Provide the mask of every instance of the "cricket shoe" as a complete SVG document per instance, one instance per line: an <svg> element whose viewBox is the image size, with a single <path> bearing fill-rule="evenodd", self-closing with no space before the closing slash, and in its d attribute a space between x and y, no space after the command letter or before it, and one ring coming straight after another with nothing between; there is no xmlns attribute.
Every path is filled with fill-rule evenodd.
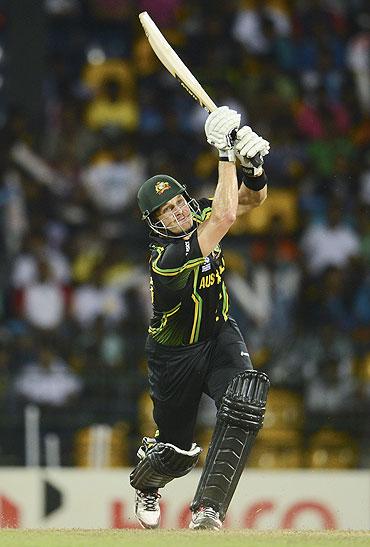
<svg viewBox="0 0 370 547"><path fill-rule="evenodd" d="M145 491L136 490L135 499L135 514L142 527L148 529L153 529L158 528L160 521L160 507L159 502L161 495L155 490L149 491Z"/></svg>
<svg viewBox="0 0 370 547"><path fill-rule="evenodd" d="M199 509L193 512L191 522L190 520L189 528L195 530L220 530L222 527L222 522L219 517L219 513L211 507L204 507L200 506Z"/></svg>

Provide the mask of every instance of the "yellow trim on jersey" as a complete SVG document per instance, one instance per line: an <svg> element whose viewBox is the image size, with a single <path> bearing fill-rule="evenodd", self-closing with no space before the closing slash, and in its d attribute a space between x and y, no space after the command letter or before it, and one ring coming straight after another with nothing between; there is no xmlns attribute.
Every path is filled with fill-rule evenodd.
<svg viewBox="0 0 370 547"><path fill-rule="evenodd" d="M226 322L228 318L229 305L229 301L228 294L227 292L225 283L223 281L222 285L223 297L223 304L222 313L225 320Z"/></svg>
<svg viewBox="0 0 370 547"><path fill-rule="evenodd" d="M194 317L192 330L190 339L189 343L193 343L195 335L197 324L199 313L199 301L193 292L192 297L193 302L194 300Z"/></svg>
<svg viewBox="0 0 370 547"><path fill-rule="evenodd" d="M166 311L168 312L163 312L163 316L162 316L160 325L157 327L149 327L148 331L150 335L154 335L161 331L165 326L167 323L168 317L169 317L175 314L179 309L181 305L181 301L180 303L170 310Z"/></svg>
<svg viewBox="0 0 370 547"><path fill-rule="evenodd" d="M195 218L196 221L201 223L202 222L206 221L210 217L212 210L212 208L211 207L207 207L201 211L201 214L199 215L195 213L192 214L193 218Z"/></svg>
<svg viewBox="0 0 370 547"><path fill-rule="evenodd" d="M199 266L194 274L193 292L191 297L194 302L194 316L193 325L189 342L190 344L198 341L199 337L200 324L201 320L202 312L202 299L196 290L199 272Z"/></svg>
<svg viewBox="0 0 370 547"><path fill-rule="evenodd" d="M167 269L158 268L157 264L163 253L164 249L163 247L159 247L157 250L159 254L157 258L152 262L152 268L154 272L160 275L167 276L173 276L177 275L183 271L187 269L192 269L199 265L204 263L205 258L201 257L196 259L192 259L187 262L181 266L177 268Z"/></svg>

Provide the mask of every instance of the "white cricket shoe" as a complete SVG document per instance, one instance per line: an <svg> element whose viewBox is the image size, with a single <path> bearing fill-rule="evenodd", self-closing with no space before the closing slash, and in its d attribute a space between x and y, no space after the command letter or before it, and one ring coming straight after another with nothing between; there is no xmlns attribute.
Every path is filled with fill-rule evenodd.
<svg viewBox="0 0 370 547"><path fill-rule="evenodd" d="M160 521L160 507L159 502L161 495L156 491L148 491L144 492L136 489L135 500L135 514L142 527L148 529L153 529L158 528Z"/></svg>
<svg viewBox="0 0 370 547"><path fill-rule="evenodd" d="M211 507L200 507L197 511L193 512L191 522L190 520L189 528L195 530L199 530L203 529L208 530L220 530L222 527L222 522L219 517L219 513Z"/></svg>

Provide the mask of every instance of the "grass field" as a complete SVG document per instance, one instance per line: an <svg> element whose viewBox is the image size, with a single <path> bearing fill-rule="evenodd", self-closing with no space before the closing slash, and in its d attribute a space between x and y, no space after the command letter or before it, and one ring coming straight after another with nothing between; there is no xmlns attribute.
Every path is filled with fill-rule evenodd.
<svg viewBox="0 0 370 547"><path fill-rule="evenodd" d="M248 530L240 531L227 530L220 532L177 530L161 530L157 531L135 530L84 530L80 529L68 530L4 530L0 531L0 547L116 547L120 546L129 547L249 547L273 547L316 546L320 547L343 546L363 546L370 547L370 531L342 531L314 532L298 531L274 531L268 532Z"/></svg>

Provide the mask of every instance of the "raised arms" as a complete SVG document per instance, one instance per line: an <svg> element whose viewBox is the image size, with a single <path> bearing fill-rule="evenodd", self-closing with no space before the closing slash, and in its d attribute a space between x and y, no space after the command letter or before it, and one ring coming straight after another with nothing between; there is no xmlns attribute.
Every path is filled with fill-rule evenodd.
<svg viewBox="0 0 370 547"><path fill-rule="evenodd" d="M269 153L270 147L269 142L259 136L248 126L243 126L237 133L237 138L234 146L237 159L239 160L242 170L242 183L240 187L238 196L239 202L237 212L237 217L242 215L263 203L267 196L267 178L262 167L263 163L263 158ZM262 164L258 167L254 166L251 160L257 153L262 159Z"/></svg>
<svg viewBox="0 0 370 547"><path fill-rule="evenodd" d="M223 106L214 111L207 119L205 126L207 141L218 149L220 158L218 170L218 180L212 206L212 212L208 220L201 225L198 230L198 240L203 256L207 256L216 246L228 231L236 218L238 203L238 185L233 146L233 135L239 127L240 119L240 115L235 111Z"/></svg>
<svg viewBox="0 0 370 547"><path fill-rule="evenodd" d="M198 230L198 240L203 256L207 256L226 234L237 217L260 205L265 199L267 195L267 179L261 166L255 167L252 162L252 158L259 154L261 158L269 153L270 145L267 141L252 131L250 127L244 126L239 129L240 117L235 111L223 106L214 111L207 119L205 126L207 141L219 150L220 160L218 170L218 181L212 205L212 212L210 218L201 225ZM242 183L239 190L235 162L235 154L240 162L242 169Z"/></svg>

